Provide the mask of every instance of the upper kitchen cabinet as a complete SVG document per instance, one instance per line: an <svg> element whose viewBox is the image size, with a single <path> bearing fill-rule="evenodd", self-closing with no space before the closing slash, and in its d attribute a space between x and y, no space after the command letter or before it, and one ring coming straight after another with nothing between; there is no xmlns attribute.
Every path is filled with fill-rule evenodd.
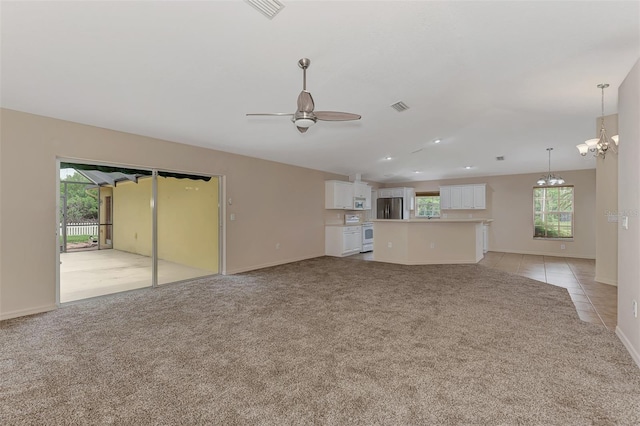
<svg viewBox="0 0 640 426"><path fill-rule="evenodd" d="M354 193L354 198L359 198L365 200L365 204L364 209L367 210L371 209L372 188L368 184L361 182L357 181L353 183Z"/></svg>
<svg viewBox="0 0 640 426"><path fill-rule="evenodd" d="M354 197L354 185L350 182L330 180L332 181L325 181L325 209L344 209L349 210L353 209Z"/></svg>
<svg viewBox="0 0 640 426"><path fill-rule="evenodd" d="M486 184L474 184L470 185L458 185L440 186L440 208L443 210L452 209L486 209Z"/></svg>
<svg viewBox="0 0 640 426"><path fill-rule="evenodd" d="M486 184L478 184L474 186L474 209L486 209Z"/></svg>

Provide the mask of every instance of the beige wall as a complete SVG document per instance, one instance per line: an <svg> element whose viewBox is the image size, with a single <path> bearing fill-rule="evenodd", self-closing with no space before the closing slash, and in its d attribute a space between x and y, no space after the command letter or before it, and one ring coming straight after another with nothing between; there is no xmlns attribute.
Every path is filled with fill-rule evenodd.
<svg viewBox="0 0 640 426"><path fill-rule="evenodd" d="M586 258L595 258L595 204L596 174L594 169L573 171L553 171L565 179L567 183L574 185L575 206L574 241L546 241L533 239L533 227L532 206L533 188L540 175L547 172L542 169L540 174L526 174L431 181L398 183L386 186L392 187L399 186L413 187L418 191L437 191L440 185L487 183L486 200L487 210L446 210L447 218L493 218L494 222L489 227L489 250L493 251ZM561 244L565 244L565 249L561 249Z"/></svg>
<svg viewBox="0 0 640 426"><path fill-rule="evenodd" d="M224 175L226 182L226 199L232 198L232 204L226 203L226 214L235 213L236 221L226 221L226 272L232 273L324 255L324 179L345 179L346 177L282 164L59 120L5 109L1 109L0 152L0 198L2 202L0 257L0 319L54 309L56 296L56 158L147 168L154 168L208 175ZM20 185L7 185L8 180L20 175ZM15 223L30 223L29 231L25 232Z"/></svg>
<svg viewBox="0 0 640 426"><path fill-rule="evenodd" d="M618 161L618 213L628 216L629 226L626 230L618 226L618 323L616 332L640 367L640 317L634 318L631 307L633 299L640 303L640 153L640 89L640 59L634 66L623 82L618 91L618 118L620 141Z"/></svg>
<svg viewBox="0 0 640 426"><path fill-rule="evenodd" d="M610 218L617 218L618 194L618 155L611 153L603 159L600 155L597 159L596 172L596 260L595 277L596 281L613 285L617 285L617 246L618 242L617 227L617 222L611 222ZM605 117L605 126L608 136L618 135L618 114ZM598 117L597 121L595 137L599 137L601 125L601 121Z"/></svg>

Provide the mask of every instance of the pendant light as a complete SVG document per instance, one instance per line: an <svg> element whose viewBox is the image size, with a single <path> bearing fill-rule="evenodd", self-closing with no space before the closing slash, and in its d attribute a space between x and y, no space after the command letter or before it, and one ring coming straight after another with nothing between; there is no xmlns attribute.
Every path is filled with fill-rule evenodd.
<svg viewBox="0 0 640 426"><path fill-rule="evenodd" d="M610 86L609 84L603 83L596 86L601 89L602 94L601 101L601 124L599 138L590 139L576 146L582 156L586 156L587 152L592 152L596 158L601 155L604 160L607 152L611 151L617 153L618 140L618 135L615 135L610 138L607 136L604 121L604 89Z"/></svg>
<svg viewBox="0 0 640 426"><path fill-rule="evenodd" d="M551 173L551 152L554 148L547 148L549 160L548 161L548 173L546 176L542 176L537 182L537 185L542 186L550 186L561 185L565 183L565 180L561 177L555 175Z"/></svg>

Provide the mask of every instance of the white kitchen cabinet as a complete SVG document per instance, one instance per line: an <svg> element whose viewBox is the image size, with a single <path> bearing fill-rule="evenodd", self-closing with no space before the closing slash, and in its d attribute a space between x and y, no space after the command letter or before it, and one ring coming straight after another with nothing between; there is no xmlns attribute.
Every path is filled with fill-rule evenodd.
<svg viewBox="0 0 640 426"><path fill-rule="evenodd" d="M404 192L404 198L405 202L408 207L408 210L412 211L415 210L415 189L413 188L403 188Z"/></svg>
<svg viewBox="0 0 640 426"><path fill-rule="evenodd" d="M404 188L391 188L391 197L404 197L405 193Z"/></svg>
<svg viewBox="0 0 640 426"><path fill-rule="evenodd" d="M383 189L379 189L378 192L378 198L391 198L392 196L392 190L387 188Z"/></svg>
<svg viewBox="0 0 640 426"><path fill-rule="evenodd" d="M367 184L362 182L353 182L354 190L354 198L365 198L365 205L364 209L367 210L371 209L371 195L372 191L371 187Z"/></svg>
<svg viewBox="0 0 640 426"><path fill-rule="evenodd" d="M360 253L362 246L362 225L356 225L352 226L325 226L325 255L332 256L342 257L358 253Z"/></svg>
<svg viewBox="0 0 640 426"><path fill-rule="evenodd" d="M451 205L450 209L462 209L462 187L460 186L451 186L451 202L450 200Z"/></svg>
<svg viewBox="0 0 640 426"><path fill-rule="evenodd" d="M440 189L440 209L443 210L451 209L451 187L449 186L441 186Z"/></svg>
<svg viewBox="0 0 640 426"><path fill-rule="evenodd" d="M473 186L474 188L474 209L486 209L486 184L477 184Z"/></svg>
<svg viewBox="0 0 640 426"><path fill-rule="evenodd" d="M353 209L354 188L352 182L338 181L330 180L332 181L325 181L325 209L344 209L349 210Z"/></svg>
<svg viewBox="0 0 640 426"><path fill-rule="evenodd" d="M461 187L462 191L462 209L473 209L474 207L474 186L470 185L466 185L468 186L463 186Z"/></svg>
<svg viewBox="0 0 640 426"><path fill-rule="evenodd" d="M486 184L472 184L468 185L456 185L440 186L440 206L441 210L456 209L486 209Z"/></svg>

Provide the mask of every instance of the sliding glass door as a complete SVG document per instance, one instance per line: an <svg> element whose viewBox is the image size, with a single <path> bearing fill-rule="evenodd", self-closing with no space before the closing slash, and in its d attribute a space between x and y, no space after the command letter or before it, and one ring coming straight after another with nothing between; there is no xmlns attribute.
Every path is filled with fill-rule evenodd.
<svg viewBox="0 0 640 426"><path fill-rule="evenodd" d="M60 259L59 301L62 303L124 291L176 282L219 273L220 245L219 191L220 179L215 177L111 166L60 162L60 231L59 235Z"/></svg>
<svg viewBox="0 0 640 426"><path fill-rule="evenodd" d="M219 220L218 216L219 204L219 181L218 177L196 176L178 178L160 172L157 178L157 283L163 284L215 274L219 272Z"/></svg>

